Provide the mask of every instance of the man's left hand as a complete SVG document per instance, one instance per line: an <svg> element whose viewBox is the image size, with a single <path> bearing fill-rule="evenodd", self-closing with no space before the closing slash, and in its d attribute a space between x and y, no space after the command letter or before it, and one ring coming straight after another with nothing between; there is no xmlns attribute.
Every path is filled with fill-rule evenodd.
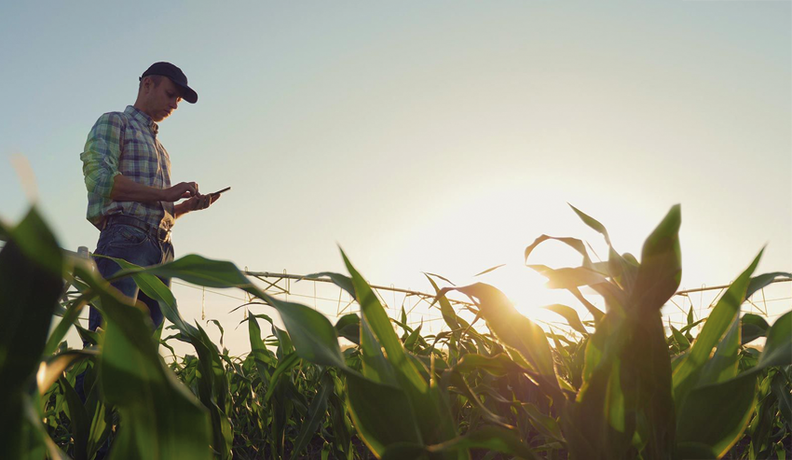
<svg viewBox="0 0 792 460"><path fill-rule="evenodd" d="M199 194L189 199L184 202L187 209L191 211L202 210L207 208L221 197L218 195L211 194L203 195Z"/></svg>

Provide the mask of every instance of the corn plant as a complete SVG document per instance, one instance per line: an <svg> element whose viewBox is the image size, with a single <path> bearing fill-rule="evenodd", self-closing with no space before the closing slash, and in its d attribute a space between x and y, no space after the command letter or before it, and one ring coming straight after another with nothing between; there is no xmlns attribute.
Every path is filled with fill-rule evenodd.
<svg viewBox="0 0 792 460"><path fill-rule="evenodd" d="M342 252L349 275L319 272L311 278L328 278L355 298L362 312L341 317L335 325L309 307L271 297L249 282L233 264L190 255L157 267L138 267L116 259L122 270L107 281L97 276L86 261L63 256L54 237L34 209L14 228L0 227L0 234L7 242L0 253L0 395L0 458L98 458L109 445L111 458L470 458L472 452L490 458L656 459L721 458L739 441L743 459L782 455L790 438L790 364L792 360L792 311L770 326L758 315L740 315L740 305L753 293L787 273L753 274L760 256L733 282L706 320L693 321L692 310L684 327L664 329L659 310L677 290L681 274L679 242L680 211L675 206L645 242L640 260L615 250L603 225L573 207L585 223L602 234L609 248L608 262L593 262L580 239L541 236L525 250L526 261L536 246L552 239L566 244L582 256L582 266L558 269L531 264L554 288L570 290L593 317L584 322L569 305L548 306L564 318L580 339L545 330L518 312L497 288L484 284L440 288L434 276L427 277L437 292L437 303L449 330L428 336L407 324L406 315L390 319L369 285ZM203 327L183 320L174 296L158 277L171 277L207 287L242 289L255 297L246 320L251 350L245 357L231 357L226 349L213 344ZM109 285L110 280L131 275L143 292L158 300L170 325L167 338L152 330L148 316ZM94 333L75 323L81 310L89 304L101 310L107 324ZM157 350L175 340L189 344L196 352L166 364ZM447 301L452 290L470 296L475 320L469 323ZM68 350L62 338L74 326L88 346L81 350ZM275 328L271 318L255 312L256 303L276 308L286 329ZM595 307L580 291L586 285L605 298L605 312ZM762 353L746 345L758 337L767 338ZM76 387L78 374L85 375L82 398ZM339 336L354 344L341 351ZM270 335L262 336L262 323L269 323ZM474 327L481 318L487 327Z"/></svg>

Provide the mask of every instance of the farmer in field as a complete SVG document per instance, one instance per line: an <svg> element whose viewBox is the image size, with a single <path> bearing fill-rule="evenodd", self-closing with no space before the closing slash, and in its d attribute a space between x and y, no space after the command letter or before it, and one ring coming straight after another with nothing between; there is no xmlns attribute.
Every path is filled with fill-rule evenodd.
<svg viewBox="0 0 792 460"><path fill-rule="evenodd" d="M101 231L95 253L123 259L140 266L148 266L173 261L174 254L171 238L171 232L176 219L189 212L208 208L220 196L215 194L201 195L197 182L182 182L171 186L169 155L157 138L158 124L176 110L182 99L194 105L198 97L195 91L189 87L185 74L175 65L165 62L157 62L149 67L141 76L136 102L121 112L104 113L90 131L81 157L88 196L87 219ZM141 300L148 308L155 328L162 324L163 316L157 301L140 292L132 278L127 277L112 284L133 300ZM105 279L121 269L118 264L106 258L95 258L99 271ZM94 330L101 325L101 314L92 307L89 316L89 329ZM166 285L170 285L170 279L163 279Z"/></svg>

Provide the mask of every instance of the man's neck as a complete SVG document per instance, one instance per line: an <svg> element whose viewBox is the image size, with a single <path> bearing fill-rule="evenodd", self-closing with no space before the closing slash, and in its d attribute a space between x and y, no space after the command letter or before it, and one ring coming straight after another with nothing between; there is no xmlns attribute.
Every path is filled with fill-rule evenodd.
<svg viewBox="0 0 792 460"><path fill-rule="evenodd" d="M148 116L153 119L152 115L147 110L143 104L139 101L136 101L134 105L132 106L134 107Z"/></svg>

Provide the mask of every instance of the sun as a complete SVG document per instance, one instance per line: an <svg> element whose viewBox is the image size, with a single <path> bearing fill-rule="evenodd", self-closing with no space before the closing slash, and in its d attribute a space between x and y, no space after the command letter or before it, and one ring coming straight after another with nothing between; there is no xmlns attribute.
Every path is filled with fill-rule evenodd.
<svg viewBox="0 0 792 460"><path fill-rule="evenodd" d="M555 304L567 305L577 311L581 319L585 321L590 315L575 297L566 290L552 289L546 287L546 279L530 268L523 265L512 264L503 266L483 276L481 281L493 285L505 294L521 314L536 322L545 329L554 328L568 329L566 322L562 317L542 307ZM596 298L589 298L594 304L598 303Z"/></svg>

